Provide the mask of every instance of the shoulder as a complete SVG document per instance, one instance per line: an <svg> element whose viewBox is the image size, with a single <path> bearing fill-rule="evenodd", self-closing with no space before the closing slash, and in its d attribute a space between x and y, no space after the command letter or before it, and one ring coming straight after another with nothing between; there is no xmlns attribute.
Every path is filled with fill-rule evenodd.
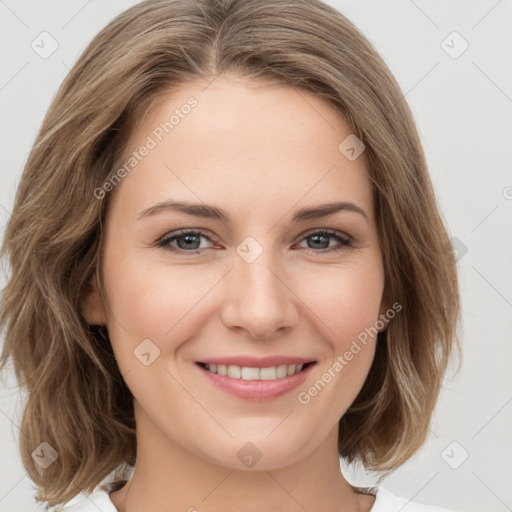
<svg viewBox="0 0 512 512"><path fill-rule="evenodd" d="M117 510L110 499L108 490L99 486L94 489L94 491L89 494L81 493L66 503L52 509L51 512L117 512Z"/></svg>
<svg viewBox="0 0 512 512"><path fill-rule="evenodd" d="M396 495L383 487L370 490L376 497L374 504L369 512L455 512L447 509L431 505L421 504ZM102 487L98 486L92 494L85 494L81 493L70 501L60 507L55 508L55 512L96 512L100 510L103 512L118 512L110 499L108 490Z"/></svg>
<svg viewBox="0 0 512 512"><path fill-rule="evenodd" d="M455 512L450 510L432 505L421 504L396 495L390 491L381 487L379 487L371 493L376 495L375 503L369 512L449 512Z"/></svg>
<svg viewBox="0 0 512 512"><path fill-rule="evenodd" d="M73 498L65 503L46 509L50 512L118 512L110 498L110 493L119 489L124 486L131 477L134 467L122 463L117 467L95 486L91 493L81 492Z"/></svg>

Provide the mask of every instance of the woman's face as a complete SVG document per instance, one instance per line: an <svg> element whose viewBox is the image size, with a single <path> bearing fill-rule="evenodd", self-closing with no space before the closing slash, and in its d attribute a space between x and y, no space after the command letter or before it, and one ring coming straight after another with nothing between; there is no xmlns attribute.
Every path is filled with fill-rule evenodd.
<svg viewBox="0 0 512 512"><path fill-rule="evenodd" d="M383 301L384 274L365 156L349 149L352 138L339 147L352 131L329 103L305 91L220 76L209 85L188 83L174 93L137 126L126 153L127 166L120 182L112 188L106 224L102 265L106 298L104 308L98 306L98 296L91 296L84 310L90 323L106 323L117 362L134 399L139 446L157 442L162 453L172 446L211 462L247 470L250 457L261 457L256 468L283 467L311 453L329 436L334 445L338 421L360 391L374 356L376 337L369 335L356 351L353 340L377 322L388 306ZM227 358L227 376L215 375L198 364ZM316 361L296 376L281 377L297 361ZM349 206L321 216L324 206L346 202ZM282 367L275 370L238 369L233 367ZM165 202L180 203L179 207L153 207ZM271 356L280 356L282 360L259 360Z"/></svg>

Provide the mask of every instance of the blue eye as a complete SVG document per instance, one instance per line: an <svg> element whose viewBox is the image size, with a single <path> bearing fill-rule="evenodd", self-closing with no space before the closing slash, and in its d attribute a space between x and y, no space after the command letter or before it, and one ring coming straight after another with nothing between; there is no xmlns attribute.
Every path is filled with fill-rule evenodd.
<svg viewBox="0 0 512 512"><path fill-rule="evenodd" d="M200 231L183 230L175 234L165 235L158 243L159 247L164 247L172 251L186 253L196 253L201 252L196 249L202 248L199 240L199 246L197 245L199 239L204 238L211 242L211 239ZM178 241L178 247L171 246L170 242Z"/></svg>
<svg viewBox="0 0 512 512"><path fill-rule="evenodd" d="M157 243L158 247L163 247L170 251L180 253L197 254L212 247L201 247L201 237L212 243L212 239L201 231L193 230L181 230L181 231L168 234L161 238ZM324 230L319 230L308 234L300 241L309 240L315 246L304 248L317 254L338 251L352 246L352 240L347 236L342 236L338 231ZM329 247L331 239L337 240L338 244L333 247ZM171 245L175 241L178 247Z"/></svg>
<svg viewBox="0 0 512 512"><path fill-rule="evenodd" d="M338 232L329 230L322 230L313 232L306 235L303 240L311 239L314 246L306 248L315 253L323 253L342 250L344 248L352 246L352 240L346 235L342 236ZM329 247L330 239L334 239L338 242L338 246ZM324 247L326 243L328 245Z"/></svg>

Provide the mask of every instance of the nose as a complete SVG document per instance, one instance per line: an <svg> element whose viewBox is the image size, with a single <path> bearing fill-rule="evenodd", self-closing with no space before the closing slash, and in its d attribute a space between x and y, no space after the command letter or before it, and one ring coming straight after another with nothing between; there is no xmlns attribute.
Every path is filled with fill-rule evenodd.
<svg viewBox="0 0 512 512"><path fill-rule="evenodd" d="M254 261L249 263L237 255L235 256L234 267L227 276L223 298L222 319L225 325L230 329L245 333L255 339L267 340L278 335L282 335L294 325L299 317L297 306L298 299L288 282L287 275L283 268L272 255L270 250L266 250Z"/></svg>

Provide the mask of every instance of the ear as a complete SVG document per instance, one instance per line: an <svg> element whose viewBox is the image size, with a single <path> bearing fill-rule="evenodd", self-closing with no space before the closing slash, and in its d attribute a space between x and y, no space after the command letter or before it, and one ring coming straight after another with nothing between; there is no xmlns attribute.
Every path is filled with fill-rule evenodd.
<svg viewBox="0 0 512 512"><path fill-rule="evenodd" d="M82 314L88 323L92 325L107 325L107 315L99 292L96 274L93 274L87 285L86 290L81 302L80 307Z"/></svg>

